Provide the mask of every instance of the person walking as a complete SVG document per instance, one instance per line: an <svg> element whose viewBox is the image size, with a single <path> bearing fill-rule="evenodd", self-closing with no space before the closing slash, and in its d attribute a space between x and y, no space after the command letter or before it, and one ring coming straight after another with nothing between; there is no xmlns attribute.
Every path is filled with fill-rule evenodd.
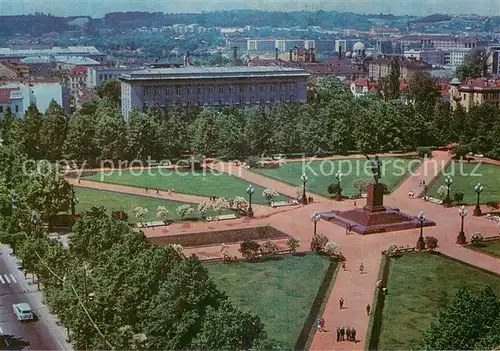
<svg viewBox="0 0 500 351"><path fill-rule="evenodd" d="M367 316L371 315L370 314L371 307L369 303L366 307Z"/></svg>
<svg viewBox="0 0 500 351"><path fill-rule="evenodd" d="M356 343L356 330L353 328L352 327L351 333L351 337L352 341Z"/></svg>
<svg viewBox="0 0 500 351"><path fill-rule="evenodd" d="M341 308L342 310L344 303L344 299L341 297L339 301L340 310Z"/></svg>
<svg viewBox="0 0 500 351"><path fill-rule="evenodd" d="M346 233L347 236L349 233L349 226L347 223L345 227Z"/></svg>
<svg viewBox="0 0 500 351"><path fill-rule="evenodd" d="M159 189L156 189L156 194L159 194Z"/></svg>
<svg viewBox="0 0 500 351"><path fill-rule="evenodd" d="M336 339L338 343L340 340L340 329L341 328L337 327L337 339Z"/></svg>
<svg viewBox="0 0 500 351"><path fill-rule="evenodd" d="M148 193L148 188L145 188L145 193Z"/></svg>
<svg viewBox="0 0 500 351"><path fill-rule="evenodd" d="M345 340L344 336L345 334L345 330L343 326L340 330L341 341L344 341Z"/></svg>
<svg viewBox="0 0 500 351"><path fill-rule="evenodd" d="M324 331L325 331L325 322L324 318L321 318L320 320L321 330Z"/></svg>
<svg viewBox="0 0 500 351"><path fill-rule="evenodd" d="M350 330L348 327L346 330L346 337L349 342L351 335Z"/></svg>
<svg viewBox="0 0 500 351"><path fill-rule="evenodd" d="M363 274L364 270L364 266L363 263L361 263L359 268L360 274Z"/></svg>
<svg viewBox="0 0 500 351"><path fill-rule="evenodd" d="M355 201L354 199L353 206L355 210L357 207L356 199Z"/></svg>

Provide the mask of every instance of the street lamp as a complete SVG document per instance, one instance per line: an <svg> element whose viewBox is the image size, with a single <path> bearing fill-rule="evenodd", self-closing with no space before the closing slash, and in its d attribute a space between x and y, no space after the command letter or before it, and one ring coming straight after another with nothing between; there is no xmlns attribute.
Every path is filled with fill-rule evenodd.
<svg viewBox="0 0 500 351"><path fill-rule="evenodd" d="M343 175L340 171L335 174L335 178L337 179L337 183L338 189L335 199L338 201L341 201L342 199L342 193L340 183L341 185L341 180L343 176Z"/></svg>
<svg viewBox="0 0 500 351"><path fill-rule="evenodd" d="M423 236L423 228L426 217L425 213L422 211L420 211L417 217L420 223L420 235L417 244L417 250L419 250L420 251L425 249L425 242Z"/></svg>
<svg viewBox="0 0 500 351"><path fill-rule="evenodd" d="M255 190L251 183L249 184L246 190L247 193L249 197L249 203L248 214L247 212L248 217L253 217L252 200L252 196Z"/></svg>
<svg viewBox="0 0 500 351"><path fill-rule="evenodd" d="M477 201L475 209L474 207L473 215L476 216L481 216L482 214L482 212L479 203L480 199L480 195L484 188L479 182L474 188L475 191L477 195Z"/></svg>
<svg viewBox="0 0 500 351"><path fill-rule="evenodd" d="M466 244L466 237L464 231L464 219L467 215L468 214L468 210L465 209L465 206L462 206L458 211L459 215L461 218L461 229L458 236L457 235L457 239L456 243L460 245L462 245Z"/></svg>
<svg viewBox="0 0 500 351"><path fill-rule="evenodd" d="M308 178L304 172L301 177L301 180L303 184L302 205L303 204L308 204L308 201L306 195L306 184L308 180Z"/></svg>
<svg viewBox="0 0 500 351"><path fill-rule="evenodd" d="M314 236L316 236L317 232L317 223L320 221L321 217L319 213L315 210L312 215L311 218L314 224Z"/></svg>
<svg viewBox="0 0 500 351"><path fill-rule="evenodd" d="M453 182L453 180L450 175L447 175L445 179L445 183L447 187L447 194L446 198L444 202L445 207L451 207L451 203L450 192L451 186Z"/></svg>

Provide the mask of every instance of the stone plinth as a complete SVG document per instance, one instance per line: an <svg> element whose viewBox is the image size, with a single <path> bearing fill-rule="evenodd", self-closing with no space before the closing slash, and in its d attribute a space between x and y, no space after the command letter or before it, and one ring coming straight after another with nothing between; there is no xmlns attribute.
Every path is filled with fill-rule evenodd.
<svg viewBox="0 0 500 351"><path fill-rule="evenodd" d="M340 212L329 212L320 214L322 218L335 224L340 225L345 227L349 226L351 230L357 233L362 234L378 233L418 228L420 227L420 221L416 218L401 212L399 209L386 207L383 204L384 186L381 184L370 184L367 188L368 192L367 203L362 209L356 209ZM424 226L432 226L436 224L429 220L425 220Z"/></svg>

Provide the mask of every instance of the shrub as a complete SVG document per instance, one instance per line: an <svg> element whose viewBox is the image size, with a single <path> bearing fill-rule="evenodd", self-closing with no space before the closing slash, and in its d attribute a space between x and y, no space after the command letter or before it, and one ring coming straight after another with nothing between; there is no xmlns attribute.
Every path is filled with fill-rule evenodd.
<svg viewBox="0 0 500 351"><path fill-rule="evenodd" d="M167 208L164 206L158 205L156 209L156 218L162 221L166 224L167 222L169 212Z"/></svg>
<svg viewBox="0 0 500 351"><path fill-rule="evenodd" d="M206 201L201 201L198 205L197 210L203 220L204 218L205 220L207 211L211 209L211 203L210 203Z"/></svg>
<svg viewBox="0 0 500 351"><path fill-rule="evenodd" d="M391 257L397 256L400 252L400 251L397 245L391 244L390 244L387 249L383 253Z"/></svg>
<svg viewBox="0 0 500 351"><path fill-rule="evenodd" d="M448 193L448 187L446 185L442 185L438 188L437 192L437 196L442 200L444 200L446 197Z"/></svg>
<svg viewBox="0 0 500 351"><path fill-rule="evenodd" d="M293 253L295 253L297 248L300 247L299 242L296 238L292 237L289 237L286 243L287 247L289 248L293 255Z"/></svg>
<svg viewBox="0 0 500 351"><path fill-rule="evenodd" d="M255 156L249 156L246 160L246 162L250 168L252 168L256 166L260 163L261 159L259 157Z"/></svg>
<svg viewBox="0 0 500 351"><path fill-rule="evenodd" d="M454 194L454 199L457 203L459 205L461 204L464 198L464 192L460 191L456 191Z"/></svg>
<svg viewBox="0 0 500 351"><path fill-rule="evenodd" d="M246 260L251 259L257 257L259 252L260 246L257 242L253 241L246 241L242 243L241 242L239 251Z"/></svg>
<svg viewBox="0 0 500 351"><path fill-rule="evenodd" d="M323 252L330 256L336 253L338 253L338 249L337 245L333 242L330 242L330 241L326 243L323 249Z"/></svg>
<svg viewBox="0 0 500 351"><path fill-rule="evenodd" d="M232 199L230 206L235 209L239 211L247 211L249 207L249 203L245 198L241 197L234 197L236 198Z"/></svg>
<svg viewBox="0 0 500 351"><path fill-rule="evenodd" d="M142 222L144 218L147 214L150 211L146 208L141 207L137 206L139 207L135 207L133 211L137 220L139 220L142 224Z"/></svg>
<svg viewBox="0 0 500 351"><path fill-rule="evenodd" d="M366 191L368 183L365 180L361 179L357 179L352 182L352 184L353 188L357 189L359 192L359 196L361 197L363 192Z"/></svg>
<svg viewBox="0 0 500 351"><path fill-rule="evenodd" d="M434 237L430 236L426 237L425 238L425 242L426 246L431 252L435 250L433 249L436 249L438 245L438 239Z"/></svg>
<svg viewBox="0 0 500 351"><path fill-rule="evenodd" d="M451 150L452 154L453 154L455 159L460 159L466 156L470 150L470 146L468 145L455 145Z"/></svg>
<svg viewBox="0 0 500 351"><path fill-rule="evenodd" d="M432 154L432 148L426 147L417 147L416 151L417 151L418 156L422 158L426 157L430 157Z"/></svg>
<svg viewBox="0 0 500 351"><path fill-rule="evenodd" d="M500 202L492 201L486 203L487 206L490 210L490 212L494 212L492 211L497 210L500 208Z"/></svg>
<svg viewBox="0 0 500 351"><path fill-rule="evenodd" d="M176 213L181 217L181 220L184 220L184 218L194 212L194 209L190 206L192 205L185 204L187 205L182 205L177 207L176 209Z"/></svg>
<svg viewBox="0 0 500 351"><path fill-rule="evenodd" d="M471 235L471 242L472 244L476 244L481 242L485 239L484 238L481 232L476 232Z"/></svg>
<svg viewBox="0 0 500 351"><path fill-rule="evenodd" d="M128 216L125 212L120 210L121 211L113 211L111 214L111 216L113 219L126 221L128 220Z"/></svg>
<svg viewBox="0 0 500 351"><path fill-rule="evenodd" d="M320 234L316 235L313 235L310 246L312 252L318 252L322 251L325 246L328 242L328 238L324 235Z"/></svg>
<svg viewBox="0 0 500 351"><path fill-rule="evenodd" d="M184 249L182 245L176 244L169 244L170 247L175 250L178 254L182 254L183 249Z"/></svg>
<svg viewBox="0 0 500 351"><path fill-rule="evenodd" d="M261 245L260 250L261 254L265 256L269 255L273 255L277 250L278 252L278 246L273 242L269 240L268 240L263 244Z"/></svg>
<svg viewBox="0 0 500 351"><path fill-rule="evenodd" d="M275 198L279 195L278 192L272 189L265 189L262 194L263 198L264 196L268 202L269 203L271 203L274 199Z"/></svg>
<svg viewBox="0 0 500 351"><path fill-rule="evenodd" d="M227 199L223 197L221 197L217 199L213 205L213 209L219 212L226 209L229 209L231 205Z"/></svg>
<svg viewBox="0 0 500 351"><path fill-rule="evenodd" d="M336 183L331 183L328 187L327 192L328 190L328 193L333 195L334 194L338 194L342 192L342 188Z"/></svg>

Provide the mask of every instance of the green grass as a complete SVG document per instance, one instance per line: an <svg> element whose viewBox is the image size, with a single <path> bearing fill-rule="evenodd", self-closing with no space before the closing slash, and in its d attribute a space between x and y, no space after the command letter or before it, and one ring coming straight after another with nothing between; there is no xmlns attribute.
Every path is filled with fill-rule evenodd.
<svg viewBox="0 0 500 351"><path fill-rule="evenodd" d="M169 211L169 220L181 220L176 212L176 208L184 203L168 200L164 200L139 196L111 192L92 189L87 189L75 187L75 193L81 202L76 205L76 213L85 211L89 209L93 206L103 206L108 209L108 212L122 210L128 214L130 223L135 221L133 210L137 206L148 208L149 211L145 218L145 221L157 221L155 214L157 205L165 206ZM195 211L185 219L199 218L196 210L197 204L191 204Z"/></svg>
<svg viewBox="0 0 500 351"><path fill-rule="evenodd" d="M259 263L237 262L229 264L220 263L206 265L207 269L219 288L227 294L235 304L244 310L249 310L257 314L265 325L269 338L277 344L287 349L293 349L304 324L308 316L311 307L330 263L329 258L315 254L307 254L303 257L288 255L282 256L283 260L272 260Z"/></svg>
<svg viewBox="0 0 500 351"><path fill-rule="evenodd" d="M491 254L500 258L500 240L493 240L489 241L484 241L477 244L474 244L470 246L473 249L479 251L483 251L487 253Z"/></svg>
<svg viewBox="0 0 500 351"><path fill-rule="evenodd" d="M176 171L164 169L152 169L148 170L143 170L141 174L129 170L115 171L111 173L103 172L98 172L97 174L85 177L85 179L152 189L168 190L174 188L175 192L209 197L214 195L218 197L230 197L241 196L247 198L246 190L248 186L247 182L239 178L223 173L210 170L200 171ZM255 190L252 200L253 203L262 204L267 204L266 200L262 195L264 188L253 184ZM279 196L276 201L286 200L286 196Z"/></svg>
<svg viewBox="0 0 500 351"><path fill-rule="evenodd" d="M352 187L352 182L357 179L362 179L370 183L374 182L370 167L370 162L364 158L352 159L326 160L317 160L309 162L291 162L282 164L280 168L270 169L253 169L254 172L289 183L296 186L302 186L301 176L304 172L308 177L308 181L306 185L307 190L321 195L329 197L327 190L329 184L337 182L334 175L339 171L344 174L341 183L344 195L356 195L360 192ZM401 181L417 168L421 161L417 159L389 157L381 158L383 165L381 182L386 184L391 192L398 187Z"/></svg>
<svg viewBox="0 0 500 351"><path fill-rule="evenodd" d="M457 191L464 191L464 204L475 204L477 200L477 196L474 190L475 185L480 183L485 187L480 196L480 203L486 203L492 201L500 201L500 167L496 165L483 163L479 164L474 164L454 162L450 162L445 171L444 176L442 173L439 177L432 185L428 193L433 197L437 197L437 190L441 185L445 185L445 175L449 174L453 177L453 182L450 194L453 199L453 194Z"/></svg>
<svg viewBox="0 0 500 351"><path fill-rule="evenodd" d="M500 291L500 277L495 275L486 273L482 271L435 254L425 253L411 253L395 259L391 259L388 283L388 293L386 297L378 349L390 350L397 349L409 349L419 341L422 333L438 315L439 309L450 305L456 293L462 286L466 286L474 293L478 293L487 283L496 291Z"/></svg>

